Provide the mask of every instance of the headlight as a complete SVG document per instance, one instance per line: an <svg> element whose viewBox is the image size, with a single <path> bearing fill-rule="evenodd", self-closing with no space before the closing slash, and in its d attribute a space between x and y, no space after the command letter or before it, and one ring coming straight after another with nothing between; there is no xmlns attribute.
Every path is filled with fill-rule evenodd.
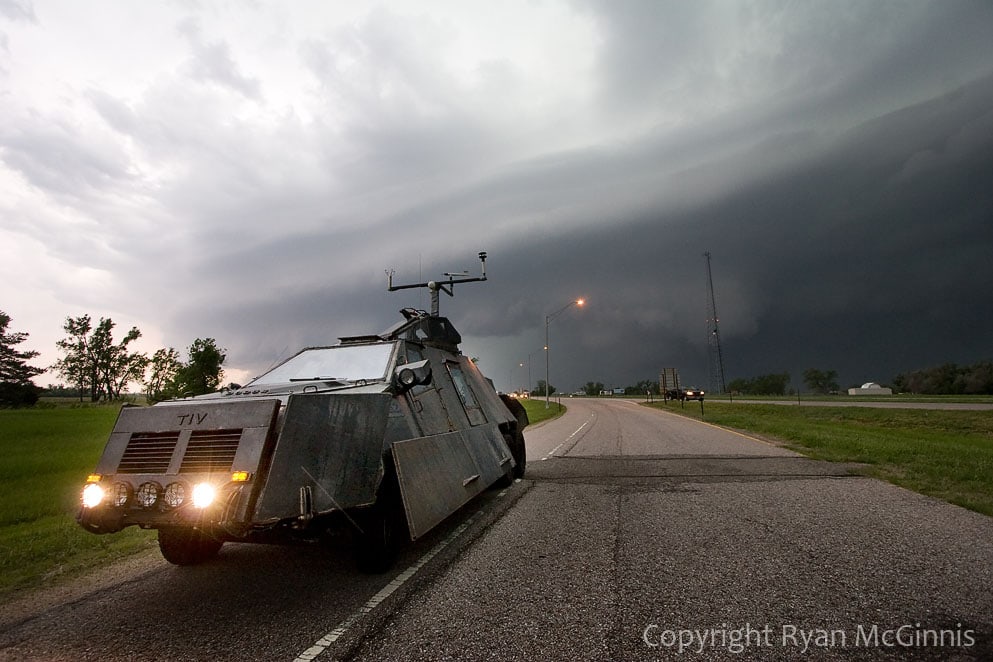
<svg viewBox="0 0 993 662"><path fill-rule="evenodd" d="M139 504L145 508L149 508L155 505L159 497L160 487L156 483L150 482L146 482L140 485L136 494L136 499Z"/></svg>
<svg viewBox="0 0 993 662"><path fill-rule="evenodd" d="M82 492L82 502L85 507L92 508L96 508L103 501L105 494L104 489L99 485L95 483L89 483L84 488Z"/></svg>
<svg viewBox="0 0 993 662"><path fill-rule="evenodd" d="M211 505L216 497L216 490L214 486L208 483L200 483L193 487L192 494L192 501L194 506L202 509Z"/></svg>
<svg viewBox="0 0 993 662"><path fill-rule="evenodd" d="M170 508L176 508L182 505L186 499L186 487L181 483L175 482L167 485L163 497L164 504Z"/></svg>
<svg viewBox="0 0 993 662"><path fill-rule="evenodd" d="M413 370L405 369L400 371L398 378L401 385L405 388L413 387L417 381L417 375Z"/></svg>
<svg viewBox="0 0 993 662"><path fill-rule="evenodd" d="M113 491L112 496L114 505L117 507L123 507L128 503L131 497L131 486L123 482L117 482L113 487Z"/></svg>

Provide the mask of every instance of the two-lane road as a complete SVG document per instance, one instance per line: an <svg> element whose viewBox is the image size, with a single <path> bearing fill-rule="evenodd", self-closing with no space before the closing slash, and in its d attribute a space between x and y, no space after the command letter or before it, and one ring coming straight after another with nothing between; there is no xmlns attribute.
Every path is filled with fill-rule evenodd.
<svg viewBox="0 0 993 662"><path fill-rule="evenodd" d="M353 659L648 660L681 657L692 659L730 659L742 648L761 659L876 659L883 657L926 659L993 659L993 520L871 479L847 475L843 467L809 460L755 439L624 401L574 400L566 416L528 432L530 490L447 571L394 614L381 631L359 648Z"/></svg>

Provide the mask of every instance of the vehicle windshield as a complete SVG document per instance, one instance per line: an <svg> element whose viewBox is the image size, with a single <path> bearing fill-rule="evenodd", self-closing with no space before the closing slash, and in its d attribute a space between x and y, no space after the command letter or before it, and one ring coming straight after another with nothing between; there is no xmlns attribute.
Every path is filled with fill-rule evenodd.
<svg viewBox="0 0 993 662"><path fill-rule="evenodd" d="M363 380L375 381L385 379L394 343L377 344L311 349L305 350L268 372L253 380L251 384L273 384L316 379L336 380L344 382Z"/></svg>

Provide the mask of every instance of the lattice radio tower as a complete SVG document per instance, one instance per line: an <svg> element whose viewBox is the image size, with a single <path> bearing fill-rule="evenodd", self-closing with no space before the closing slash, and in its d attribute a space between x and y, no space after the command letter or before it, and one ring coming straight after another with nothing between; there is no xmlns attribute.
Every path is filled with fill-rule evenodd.
<svg viewBox="0 0 993 662"><path fill-rule="evenodd" d="M708 305L707 335L708 339L709 387L711 392L722 394L726 391L725 372L719 332L719 321L716 306L711 267L711 253L707 251L703 254L706 259L707 271Z"/></svg>

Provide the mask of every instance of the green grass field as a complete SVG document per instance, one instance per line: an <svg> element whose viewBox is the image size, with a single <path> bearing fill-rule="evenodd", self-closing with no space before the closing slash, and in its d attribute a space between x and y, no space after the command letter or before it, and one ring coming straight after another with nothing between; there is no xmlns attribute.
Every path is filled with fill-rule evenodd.
<svg viewBox="0 0 993 662"><path fill-rule="evenodd" d="M751 403L735 404L707 401L704 408L704 419L711 423L773 437L784 441L786 446L815 459L865 463L865 473L988 515L993 515L993 412L870 408L866 407L801 407ZM701 418L699 403L689 401L684 408L675 403L651 405L695 418Z"/></svg>
<svg viewBox="0 0 993 662"><path fill-rule="evenodd" d="M545 408L545 403L544 399L535 398L520 400L527 412L530 426L546 420L554 419L563 414L566 408L552 400L548 409Z"/></svg>
<svg viewBox="0 0 993 662"><path fill-rule="evenodd" d="M87 475L95 465L116 419L119 407L95 407L0 410L0 577L0 597L20 589L56 582L123 555L155 546L154 533L133 528L112 536L97 536L84 531L75 521L80 491Z"/></svg>

